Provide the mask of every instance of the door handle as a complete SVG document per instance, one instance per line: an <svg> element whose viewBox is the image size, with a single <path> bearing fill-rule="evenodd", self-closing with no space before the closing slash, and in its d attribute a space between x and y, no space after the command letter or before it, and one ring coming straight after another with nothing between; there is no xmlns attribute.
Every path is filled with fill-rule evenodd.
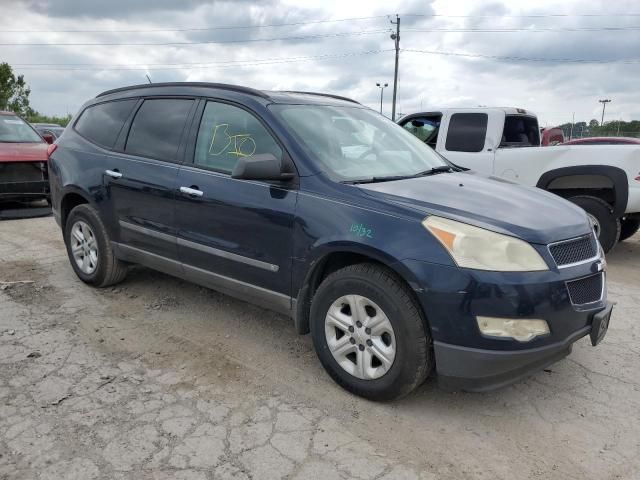
<svg viewBox="0 0 640 480"><path fill-rule="evenodd" d="M112 170L107 170L106 169L105 174L115 179L118 179L122 177L122 173Z"/></svg>
<svg viewBox="0 0 640 480"><path fill-rule="evenodd" d="M189 195L195 197L201 197L203 196L203 192L195 188L181 186L179 190L180 190L181 193Z"/></svg>

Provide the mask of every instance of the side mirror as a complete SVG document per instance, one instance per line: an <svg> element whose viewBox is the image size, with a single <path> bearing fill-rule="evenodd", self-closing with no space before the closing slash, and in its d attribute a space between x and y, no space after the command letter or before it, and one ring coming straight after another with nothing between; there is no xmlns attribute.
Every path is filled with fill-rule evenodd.
<svg viewBox="0 0 640 480"><path fill-rule="evenodd" d="M291 173L283 172L282 161L269 153L267 154L261 154L245 157L240 157L232 172L231 177L236 179L255 180L288 180L295 176Z"/></svg>
<svg viewBox="0 0 640 480"><path fill-rule="evenodd" d="M42 138L44 139L46 143L51 144L53 144L55 139L54 139L53 135L48 133L44 133L43 135L42 133Z"/></svg>

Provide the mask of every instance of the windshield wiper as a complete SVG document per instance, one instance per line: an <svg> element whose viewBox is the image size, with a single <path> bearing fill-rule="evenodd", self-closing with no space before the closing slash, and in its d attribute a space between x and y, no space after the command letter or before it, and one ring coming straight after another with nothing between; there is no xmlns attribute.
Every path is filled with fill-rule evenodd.
<svg viewBox="0 0 640 480"><path fill-rule="evenodd" d="M362 179L352 180L342 182L342 183L353 184L373 183L391 181L413 178L432 175L440 173L444 173L454 171L456 171L454 167L447 165L442 165L420 172L416 174L402 175L389 176L379 177L374 177Z"/></svg>
<svg viewBox="0 0 640 480"><path fill-rule="evenodd" d="M445 173L449 172L456 171L452 166L448 165L441 165L443 166L438 166L414 175L415 177L426 176L432 175L440 173Z"/></svg>
<svg viewBox="0 0 640 480"><path fill-rule="evenodd" d="M394 176L373 177L362 179L344 181L341 183L352 184L374 183L381 182L392 181L406 179L415 177L415 175L398 175Z"/></svg>

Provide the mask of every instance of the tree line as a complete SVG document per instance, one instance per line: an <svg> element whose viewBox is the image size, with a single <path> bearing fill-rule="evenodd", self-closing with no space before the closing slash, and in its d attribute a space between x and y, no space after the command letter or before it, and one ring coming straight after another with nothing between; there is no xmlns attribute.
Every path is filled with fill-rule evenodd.
<svg viewBox="0 0 640 480"><path fill-rule="evenodd" d="M573 137L574 138L601 136L613 136L640 137L640 120L624 121L617 120L605 121L601 126L597 119L591 119L588 123L584 121L574 123L572 129L572 123L567 123L557 126L563 130L565 138Z"/></svg>
<svg viewBox="0 0 640 480"><path fill-rule="evenodd" d="M11 111L16 113L32 123L54 123L65 127L71 119L71 115L61 117L44 115L33 109L30 105L29 97L31 90L25 80L23 75L15 75L11 66L3 61L0 65L0 110Z"/></svg>

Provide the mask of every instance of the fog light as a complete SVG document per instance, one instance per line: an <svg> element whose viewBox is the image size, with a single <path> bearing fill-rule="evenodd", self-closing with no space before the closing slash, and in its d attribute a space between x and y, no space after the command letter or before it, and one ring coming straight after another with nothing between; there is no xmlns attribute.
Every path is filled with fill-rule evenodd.
<svg viewBox="0 0 640 480"><path fill-rule="evenodd" d="M506 338L512 338L521 342L528 342L539 336L550 334L549 326L545 320L537 319L516 319L504 318L486 317L478 316L477 319L478 326L482 334L489 337Z"/></svg>

